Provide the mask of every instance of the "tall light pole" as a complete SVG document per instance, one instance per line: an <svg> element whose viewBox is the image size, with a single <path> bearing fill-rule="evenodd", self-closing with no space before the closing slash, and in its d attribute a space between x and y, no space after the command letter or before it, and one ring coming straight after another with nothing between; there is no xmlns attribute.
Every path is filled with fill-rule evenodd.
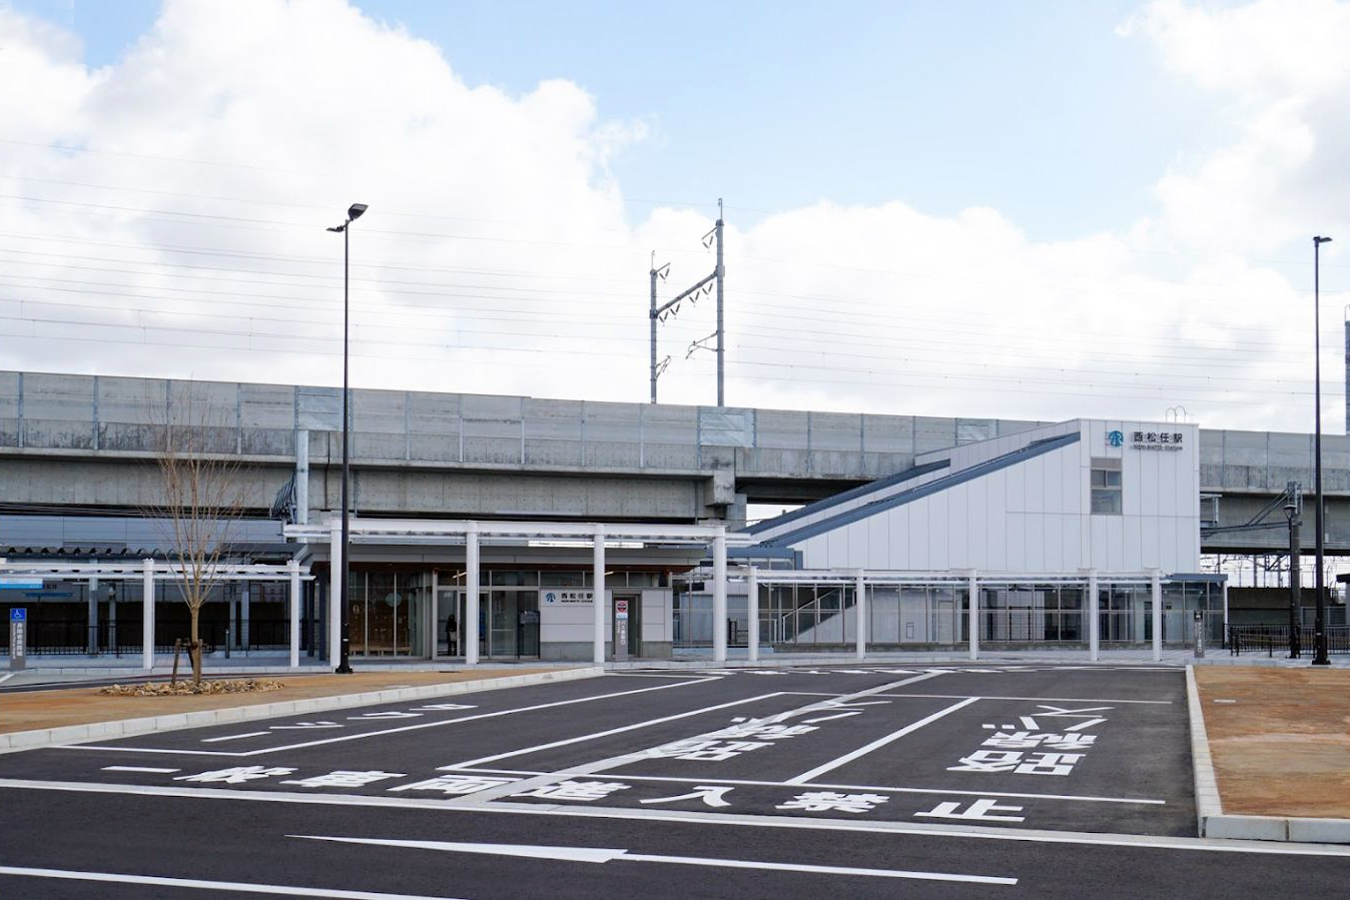
<svg viewBox="0 0 1350 900"><path fill-rule="evenodd" d="M1315 300L1315 440L1315 490L1316 560L1315 583L1316 598L1314 632L1314 654L1313 665L1329 665L1327 639L1325 627L1324 544L1325 529L1322 478L1320 375L1320 246L1333 239L1325 236L1315 236L1313 240L1314 246Z"/></svg>
<svg viewBox="0 0 1350 900"><path fill-rule="evenodd" d="M1301 585L1300 510L1301 486L1296 482L1290 482L1287 489L1287 498L1283 508L1289 525L1290 569L1289 653L1289 658L1297 659L1301 657L1300 637L1299 633L1301 625Z"/></svg>
<svg viewBox="0 0 1350 900"><path fill-rule="evenodd" d="M356 203L350 206L344 224L326 230L344 234L344 283L343 340L342 436L341 533L340 571L340 661L335 673L352 674L349 658L350 648L348 581L350 567L349 558L349 404L349 230L351 223L362 215L368 209L368 205Z"/></svg>

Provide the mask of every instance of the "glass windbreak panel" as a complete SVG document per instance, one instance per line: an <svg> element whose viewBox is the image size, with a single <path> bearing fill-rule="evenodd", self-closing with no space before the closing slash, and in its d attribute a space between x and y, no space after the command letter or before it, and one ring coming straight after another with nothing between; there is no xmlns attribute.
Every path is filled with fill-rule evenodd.
<svg viewBox="0 0 1350 900"><path fill-rule="evenodd" d="M517 656L517 592L493 590L490 594L489 655L496 657Z"/></svg>
<svg viewBox="0 0 1350 900"><path fill-rule="evenodd" d="M366 572L349 572L348 595L348 609L350 644L349 653L363 655L367 653L366 590Z"/></svg>
<svg viewBox="0 0 1350 900"><path fill-rule="evenodd" d="M436 614L437 640L437 656L457 656L461 654L459 613L460 594L458 590L441 588L439 592Z"/></svg>
<svg viewBox="0 0 1350 900"><path fill-rule="evenodd" d="M367 615L367 655L392 655L395 651L395 609L400 603L396 576L392 573L373 573L368 574L366 611Z"/></svg>

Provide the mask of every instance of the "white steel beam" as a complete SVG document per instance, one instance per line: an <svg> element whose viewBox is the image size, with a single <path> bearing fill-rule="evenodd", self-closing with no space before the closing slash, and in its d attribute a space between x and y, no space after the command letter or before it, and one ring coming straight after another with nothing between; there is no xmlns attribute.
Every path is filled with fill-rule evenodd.
<svg viewBox="0 0 1350 900"><path fill-rule="evenodd" d="M1153 569L1151 575L1152 625L1152 660L1159 663L1162 658L1162 598L1161 575L1159 569Z"/></svg>
<svg viewBox="0 0 1350 900"><path fill-rule="evenodd" d="M759 618L759 594L756 568L752 566L746 569L747 597L747 604L748 618L747 622L748 648L748 658L750 662L758 662L759 654L760 625Z"/></svg>
<svg viewBox="0 0 1350 900"><path fill-rule="evenodd" d="M714 661L722 664L727 658L727 565L725 527L718 525L713 540L713 637Z"/></svg>
<svg viewBox="0 0 1350 900"><path fill-rule="evenodd" d="M155 560L147 558L143 562L142 605L142 658L142 668L149 670L153 669L154 661L155 619Z"/></svg>
<svg viewBox="0 0 1350 900"><path fill-rule="evenodd" d="M464 644L464 654L466 667L478 664L479 650L479 584L480 578L478 533L476 527L471 527L466 534L465 591L464 615L461 624L461 639Z"/></svg>

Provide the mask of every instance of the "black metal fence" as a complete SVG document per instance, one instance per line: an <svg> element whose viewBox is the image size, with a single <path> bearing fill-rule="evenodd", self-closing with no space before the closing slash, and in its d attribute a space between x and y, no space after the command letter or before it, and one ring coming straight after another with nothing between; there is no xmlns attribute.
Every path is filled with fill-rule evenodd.
<svg viewBox="0 0 1350 900"><path fill-rule="evenodd" d="M1228 631L1228 647L1231 655L1262 654L1272 658L1276 656L1288 656L1291 651L1290 627L1286 625L1230 625ZM1329 654L1350 654L1350 626L1334 625L1325 627ZM1314 650L1314 632L1311 626L1297 629L1296 635L1302 656L1312 657Z"/></svg>
<svg viewBox="0 0 1350 900"><path fill-rule="evenodd" d="M25 644L29 656L82 655L93 653L111 654L115 656L140 654L142 647L142 631L139 619L113 621L103 619L92 625L86 619L29 619ZM199 622L199 633L207 654L229 650L278 650L289 648L289 619L263 618L250 620L246 644L238 626L220 622ZM177 639L185 648L189 640L190 623L183 621L156 621L156 653L172 653ZM9 652L9 635L6 629L0 636L0 651ZM302 649L306 649L306 639L311 623L301 620Z"/></svg>

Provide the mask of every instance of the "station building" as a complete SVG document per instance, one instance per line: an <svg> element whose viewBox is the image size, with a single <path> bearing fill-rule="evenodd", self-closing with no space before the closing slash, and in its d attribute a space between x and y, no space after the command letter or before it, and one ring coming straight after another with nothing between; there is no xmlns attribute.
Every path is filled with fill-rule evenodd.
<svg viewBox="0 0 1350 900"><path fill-rule="evenodd" d="M1132 646L1222 637L1226 614L1224 578L1200 573L1200 433L1190 424L1078 419L918 453L904 469L744 529L709 520L693 523L638 521L623 515L588 521L510 517L467 519L353 517L348 604L352 653L358 660L662 658L710 649L714 659L741 645L752 655L774 651L1012 646ZM1 605L31 607L34 637L47 619L68 654L151 655L185 635L185 614L175 592L169 546L135 518L11 515L0 517ZM216 653L287 654L293 662L332 660L338 643L337 517L314 521L249 521L247 536L229 549L238 566L262 566L222 580L205 611L206 639ZM135 566L148 558L153 579Z"/></svg>

